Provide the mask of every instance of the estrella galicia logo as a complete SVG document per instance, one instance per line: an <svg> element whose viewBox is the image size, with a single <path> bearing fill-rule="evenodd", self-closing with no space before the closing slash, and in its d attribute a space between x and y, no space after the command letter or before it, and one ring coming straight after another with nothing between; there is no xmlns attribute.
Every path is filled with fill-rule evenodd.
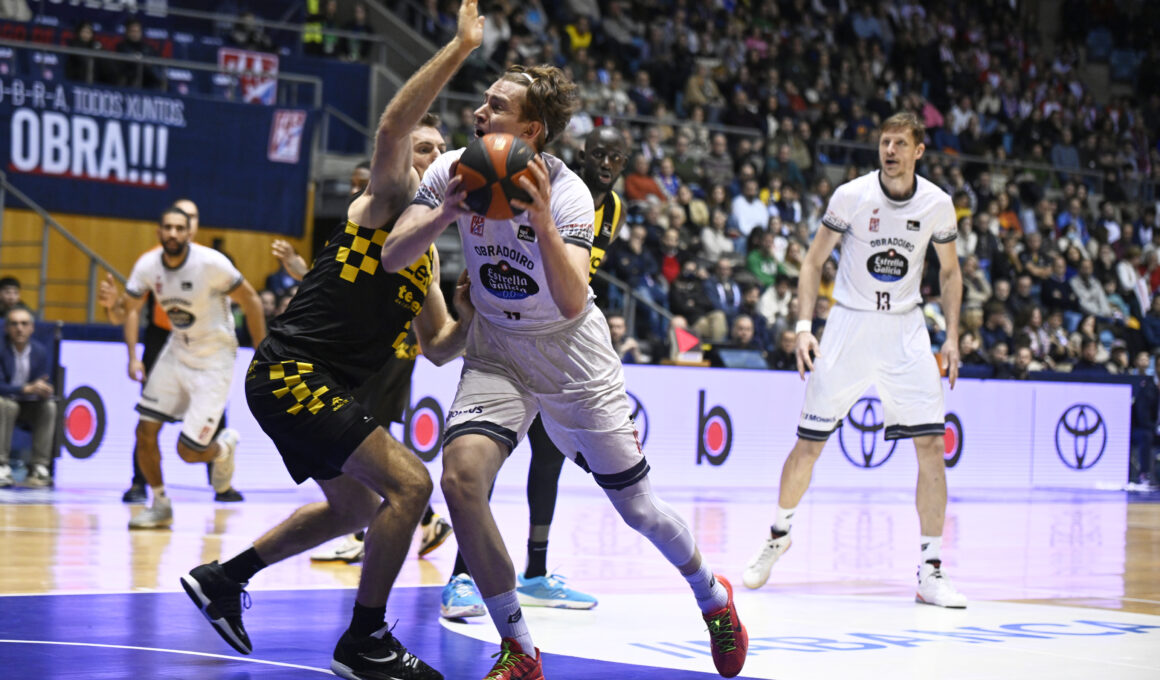
<svg viewBox="0 0 1160 680"><path fill-rule="evenodd" d="M539 292L538 285L533 278L524 272L514 267L504 259L497 264L484 264L480 271L480 281L484 288L499 298L507 300L522 300Z"/></svg>
<svg viewBox="0 0 1160 680"><path fill-rule="evenodd" d="M177 307L172 307L166 310L166 314L174 327L181 329L188 328L193 325L196 319L192 313Z"/></svg>
<svg viewBox="0 0 1160 680"><path fill-rule="evenodd" d="M963 425L956 413L947 413L945 417L944 460L946 468L954 468L962 457L964 437Z"/></svg>
<svg viewBox="0 0 1160 680"><path fill-rule="evenodd" d="M627 393L630 403L630 416L637 434L639 446L643 448L647 441L649 430L649 423L647 411L639 398L631 392Z"/></svg>
<svg viewBox="0 0 1160 680"><path fill-rule="evenodd" d="M881 437L885 428L884 412L880 399L873 397L863 397L856 402L838 428L837 433L840 447L845 457L854 465L861 468L876 468L885 463L892 455L897 445L897 440L886 441Z"/></svg>
<svg viewBox="0 0 1160 680"><path fill-rule="evenodd" d="M894 282L900 280L907 274L909 266L908 259L892 248L887 251L873 254L867 261L867 271L877 280L887 282Z"/></svg>
<svg viewBox="0 0 1160 680"><path fill-rule="evenodd" d="M720 466L725 462L731 450L733 436L731 419L728 411L718 404L705 412L705 391L699 389L697 458L696 462L699 466L705 458L711 465Z"/></svg>
<svg viewBox="0 0 1160 680"><path fill-rule="evenodd" d="M437 455L442 446L445 421L441 405L432 397L428 396L421 399L404 413L404 445L417 454L419 458L425 462L431 462Z"/></svg>
<svg viewBox="0 0 1160 680"><path fill-rule="evenodd" d="M63 411L63 437L66 450L75 458L84 459L92 456L102 443L107 423L105 407L99 393L89 386L80 386L72 391L66 399Z"/></svg>
<svg viewBox="0 0 1160 680"><path fill-rule="evenodd" d="M1080 403L1071 406L1060 416L1055 429L1055 442L1057 454L1062 462L1068 467L1078 471L1093 467L1100 459L1105 451L1107 443L1107 427L1099 411L1093 405Z"/></svg>

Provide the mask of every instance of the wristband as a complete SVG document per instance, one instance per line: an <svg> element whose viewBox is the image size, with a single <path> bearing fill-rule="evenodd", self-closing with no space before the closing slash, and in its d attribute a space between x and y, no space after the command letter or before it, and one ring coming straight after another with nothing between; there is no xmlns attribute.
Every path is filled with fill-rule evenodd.
<svg viewBox="0 0 1160 680"><path fill-rule="evenodd" d="M798 320L795 326L795 333L812 332L812 321L808 320Z"/></svg>

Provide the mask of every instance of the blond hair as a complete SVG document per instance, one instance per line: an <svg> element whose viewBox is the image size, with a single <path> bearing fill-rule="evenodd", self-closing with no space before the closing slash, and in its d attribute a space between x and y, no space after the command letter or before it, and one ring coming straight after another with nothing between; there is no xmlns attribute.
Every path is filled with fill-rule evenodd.
<svg viewBox="0 0 1160 680"><path fill-rule="evenodd" d="M925 126L914 113L905 111L896 113L883 121L880 127L882 132L893 131L900 130L910 132L915 145L922 144L925 138Z"/></svg>
<svg viewBox="0 0 1160 680"><path fill-rule="evenodd" d="M525 99L521 107L522 120L539 121L545 127L543 141L536 144L541 149L563 132L579 105L577 87L562 70L548 63L536 66L513 65L507 69L501 79L522 85L526 87Z"/></svg>

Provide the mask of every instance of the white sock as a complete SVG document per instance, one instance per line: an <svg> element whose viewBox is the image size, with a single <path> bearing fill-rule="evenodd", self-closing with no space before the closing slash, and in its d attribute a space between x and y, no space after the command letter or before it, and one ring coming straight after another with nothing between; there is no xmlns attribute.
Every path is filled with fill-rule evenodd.
<svg viewBox="0 0 1160 680"><path fill-rule="evenodd" d="M525 654L532 657L536 655L535 647L522 612L515 589L492 597L483 598L487 609L501 637L515 639Z"/></svg>
<svg viewBox="0 0 1160 680"><path fill-rule="evenodd" d="M775 532L785 533L789 533L796 508L785 509L778 504L776 517L774 522L771 526L771 530Z"/></svg>
<svg viewBox="0 0 1160 680"><path fill-rule="evenodd" d="M921 563L925 563L932 560L941 560L940 554L941 552L942 536L920 536L921 552Z"/></svg>
<svg viewBox="0 0 1160 680"><path fill-rule="evenodd" d="M703 560L701 565L696 572L685 576L693 591L698 605L704 614L717 611L725 607L728 603L728 594L724 587L719 583Z"/></svg>
<svg viewBox="0 0 1160 680"><path fill-rule="evenodd" d="M160 498L166 497L166 492L163 484L156 486L151 486L152 494L155 501Z"/></svg>

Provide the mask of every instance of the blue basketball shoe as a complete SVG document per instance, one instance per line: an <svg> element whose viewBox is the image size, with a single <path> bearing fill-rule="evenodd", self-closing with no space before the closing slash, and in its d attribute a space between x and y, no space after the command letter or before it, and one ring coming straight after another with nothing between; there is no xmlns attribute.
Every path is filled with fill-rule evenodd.
<svg viewBox="0 0 1160 680"><path fill-rule="evenodd" d="M598 603L597 599L591 595L567 587L564 577L555 573L526 579L522 574L517 574L517 594L520 604L524 606L537 606L585 610L595 607Z"/></svg>
<svg viewBox="0 0 1160 680"><path fill-rule="evenodd" d="M482 597L474 583L473 579L467 574L457 574L442 590L441 615L445 618L452 619L484 616L487 612Z"/></svg>

